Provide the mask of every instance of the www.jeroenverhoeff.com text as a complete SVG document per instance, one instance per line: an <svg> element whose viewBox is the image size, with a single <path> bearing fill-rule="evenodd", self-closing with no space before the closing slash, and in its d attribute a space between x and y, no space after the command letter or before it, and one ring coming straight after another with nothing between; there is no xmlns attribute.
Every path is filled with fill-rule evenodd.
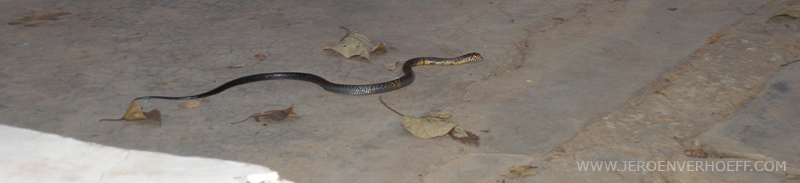
<svg viewBox="0 0 800 183"><path fill-rule="evenodd" d="M669 171L699 171L708 172L712 171L721 172L750 171L786 171L786 161L749 161L744 160L740 161L577 161L578 171L627 171L650 172L660 171L664 172Z"/></svg>

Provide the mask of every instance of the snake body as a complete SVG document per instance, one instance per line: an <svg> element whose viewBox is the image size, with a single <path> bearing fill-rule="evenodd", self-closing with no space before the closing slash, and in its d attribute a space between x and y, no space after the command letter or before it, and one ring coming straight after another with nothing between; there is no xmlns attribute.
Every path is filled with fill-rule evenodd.
<svg viewBox="0 0 800 183"><path fill-rule="evenodd" d="M264 73L246 76L229 81L218 87L207 92L196 95L178 97L156 96L144 96L135 98L134 100L147 99L185 100L190 99L202 98L217 94L235 86L258 81L275 80L299 80L314 83L320 86L325 90L337 93L355 95L363 95L387 92L399 89L409 85L414 81L415 77L412 67L423 65L457 65L482 59L481 55L477 53L470 53L459 57L451 58L421 57L415 58L408 60L404 63L402 68L404 75L400 77L390 81L380 83L360 85L350 85L334 83L314 74L293 72Z"/></svg>

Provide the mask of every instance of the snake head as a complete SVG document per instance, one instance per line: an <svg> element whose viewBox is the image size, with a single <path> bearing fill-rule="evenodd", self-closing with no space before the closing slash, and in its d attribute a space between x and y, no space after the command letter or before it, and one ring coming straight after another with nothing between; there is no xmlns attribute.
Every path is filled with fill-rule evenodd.
<svg viewBox="0 0 800 183"><path fill-rule="evenodd" d="M479 58L482 62L483 60L482 55L478 53L474 52L472 53L470 53L463 56L461 57L465 58L464 61L464 63L473 61L477 61Z"/></svg>

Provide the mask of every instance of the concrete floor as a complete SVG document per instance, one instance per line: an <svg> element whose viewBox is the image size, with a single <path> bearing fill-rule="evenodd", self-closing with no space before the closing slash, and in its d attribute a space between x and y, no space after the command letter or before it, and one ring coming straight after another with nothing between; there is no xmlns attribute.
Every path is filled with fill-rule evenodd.
<svg viewBox="0 0 800 183"><path fill-rule="evenodd" d="M266 166L295 182L582 182L591 181L614 182L746 182L750 180L800 182L798 133L799 64L785 65L800 55L798 32L800 21L784 17L767 21L771 15L797 1L658 1L436 1L432 2L368 1L357 2L303 1L250 2L246 1L113 1L75 2L47 1L2 2L0 13L2 43L0 47L0 123L121 148L236 161ZM133 97L149 95L183 96L204 92L237 77L266 72L308 72L338 83L357 84L384 82L401 75L383 68L383 62L405 60L420 56L452 57L471 52L481 52L485 61L455 66L416 66L417 81L405 88L380 95L395 109L414 117L439 110L453 113L451 120L481 137L481 147L466 146L449 138L417 139L400 126L402 118L381 106L377 95L353 96L328 92L311 83L296 81L266 81L240 86L208 98L211 102L190 110L177 107L184 101L150 100L142 103L145 110L160 109L164 121L160 126L145 122L97 122L105 118L119 118ZM702 161L783 161L789 168L779 171L698 172L694 171L579 171L579 161ZM372 61L345 58L322 47L338 41L345 33L340 25L369 37L374 43L385 42L389 51L372 55ZM230 125L256 112L286 108L292 104L301 118L263 125L252 122ZM509 166L531 165L538 174L521 178L507 177ZM227 67L246 62L247 66L236 70ZM264 53L265 61L252 57Z"/></svg>

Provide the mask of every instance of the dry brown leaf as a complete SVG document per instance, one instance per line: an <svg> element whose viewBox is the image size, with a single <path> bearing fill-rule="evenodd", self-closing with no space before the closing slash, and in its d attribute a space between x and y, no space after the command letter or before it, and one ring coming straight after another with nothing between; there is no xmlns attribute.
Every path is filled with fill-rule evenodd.
<svg viewBox="0 0 800 183"><path fill-rule="evenodd" d="M379 101L386 107L404 118L403 122L401 123L403 127L417 137L426 139L429 138L442 136L449 133L451 130L458 125L445 119L450 118L450 114L446 113L430 113L425 115L421 117L417 117L409 116L402 114L391 108L384 102L383 103L382 97L379 97Z"/></svg>
<svg viewBox="0 0 800 183"><path fill-rule="evenodd" d="M148 120L155 123L159 125L161 124L161 119L160 112L156 109L152 110L149 112L142 112L142 107L139 103L134 100L129 105L124 116L119 119L102 119L99 121L129 121Z"/></svg>
<svg viewBox="0 0 800 183"><path fill-rule="evenodd" d="M246 66L247 64L247 62L245 62L243 63L231 66L228 66L229 69L240 68L242 68Z"/></svg>
<svg viewBox="0 0 800 183"><path fill-rule="evenodd" d="M279 121L283 120L287 118L300 118L300 116L293 112L293 103L289 108L282 110L275 110L267 111L263 113L256 113L245 119L241 121L237 122L232 122L229 124L236 124L241 123L250 119L251 118L255 119L256 122L260 122L262 117L263 118L269 119L275 121Z"/></svg>
<svg viewBox="0 0 800 183"><path fill-rule="evenodd" d="M768 19L770 19L774 18L778 16L786 15L795 18L800 18L800 4L797 4L777 12Z"/></svg>
<svg viewBox="0 0 800 183"><path fill-rule="evenodd" d="M179 105L179 107L184 109L195 108L200 107L201 104L198 102L194 100L190 100L184 103Z"/></svg>
<svg viewBox="0 0 800 183"><path fill-rule="evenodd" d="M422 116L422 118L429 117L433 117L445 119L451 117L451 114L442 112L433 112Z"/></svg>
<svg viewBox="0 0 800 183"><path fill-rule="evenodd" d="M253 56L258 59L260 61L264 61L266 59L266 55L262 54L257 54Z"/></svg>
<svg viewBox="0 0 800 183"><path fill-rule="evenodd" d="M480 138L475 134L462 128L456 124L447 120L451 115L448 113L434 112L418 117L408 116L398 112L390 107L379 96L379 101L388 109L396 113L404 118L403 122L401 123L403 127L417 137L426 139L441 136L448 134L454 139L458 140L463 143L477 147L481 144L479 142Z"/></svg>
<svg viewBox="0 0 800 183"><path fill-rule="evenodd" d="M102 119L99 121L122 121L120 120L130 121L145 120L147 119L145 115L144 115L142 111L142 107L138 102L134 101L132 101L129 105L124 116L122 118L118 119Z"/></svg>
<svg viewBox="0 0 800 183"><path fill-rule="evenodd" d="M518 166L513 166L508 168L509 174L503 176L510 179L521 178L529 176L535 175L539 172L532 170L533 169L539 168L537 166L529 165L522 165Z"/></svg>
<svg viewBox="0 0 800 183"><path fill-rule="evenodd" d="M142 107L138 102L134 101L132 101L129 105L124 116L121 120L132 121L141 120L145 120L148 119L144 115L142 111Z"/></svg>
<svg viewBox="0 0 800 183"><path fill-rule="evenodd" d="M347 34L336 44L327 44L323 49L331 49L336 51L341 54L346 58L350 58L353 56L357 55L370 60L370 52L379 51L387 51L386 45L382 42L376 46L372 44L369 38L364 35L356 33L350 33L350 31L343 27L343 29L347 30Z"/></svg>
<svg viewBox="0 0 800 183"><path fill-rule="evenodd" d="M480 143L479 140L481 139L477 135L460 127L461 126L456 126L449 133L453 139L459 140L460 142L477 147L479 147Z"/></svg>
<svg viewBox="0 0 800 183"><path fill-rule="evenodd" d="M151 122L155 124L160 126L162 121L161 118L160 111L156 109L154 109L148 112L143 112L144 116Z"/></svg>
<svg viewBox="0 0 800 183"><path fill-rule="evenodd" d="M445 118L441 118L428 114L420 118L411 116L403 115L404 120L401 124L406 130L410 132L414 135L418 137L426 139L429 138L442 136L446 134L458 125L449 121Z"/></svg>
<svg viewBox="0 0 800 183"><path fill-rule="evenodd" d="M449 134L454 138L465 138L469 137L469 135L467 131L462 128L458 127L456 127L452 130L451 130Z"/></svg>

